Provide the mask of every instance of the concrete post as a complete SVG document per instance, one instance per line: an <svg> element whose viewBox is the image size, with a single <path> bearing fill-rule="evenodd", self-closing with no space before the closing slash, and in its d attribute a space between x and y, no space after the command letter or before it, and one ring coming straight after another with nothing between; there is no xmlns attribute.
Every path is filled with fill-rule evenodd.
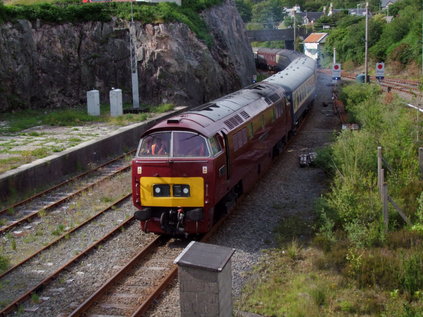
<svg viewBox="0 0 423 317"><path fill-rule="evenodd" d="M235 250L230 248L192 241L178 257L174 262L179 265L178 275L180 286L180 295L181 317L232 317L232 285L231 258Z"/></svg>
<svg viewBox="0 0 423 317"><path fill-rule="evenodd" d="M110 101L110 115L113 117L123 115L123 111L122 94L122 90L120 89L114 89L109 92Z"/></svg>
<svg viewBox="0 0 423 317"><path fill-rule="evenodd" d="M97 90L92 90L87 92L87 109L88 115L95 116L99 116L100 114L100 100L99 91Z"/></svg>

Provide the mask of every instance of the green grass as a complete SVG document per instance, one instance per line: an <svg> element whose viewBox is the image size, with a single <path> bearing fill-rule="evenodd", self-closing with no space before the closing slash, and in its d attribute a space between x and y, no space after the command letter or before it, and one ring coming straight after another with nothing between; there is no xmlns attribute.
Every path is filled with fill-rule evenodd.
<svg viewBox="0 0 423 317"><path fill-rule="evenodd" d="M83 125L91 123L97 123L101 122L106 123L123 125L125 124L145 121L149 117L149 113L127 114L117 117L110 117L109 106L107 105L101 105L101 116L92 116L88 115L85 108L78 108L58 110L31 110L19 111L12 113L6 113L2 115L2 120L8 124L4 127L0 127L0 134L4 134L18 132L33 127L42 125L55 126L68 126ZM150 113L161 113L172 110L174 106L170 104L164 104L149 108ZM36 132L29 132L28 135L33 136L40 136L40 134ZM124 109L130 108L130 105L125 105ZM37 153L29 153L37 157ZM73 138L76 143L77 138Z"/></svg>

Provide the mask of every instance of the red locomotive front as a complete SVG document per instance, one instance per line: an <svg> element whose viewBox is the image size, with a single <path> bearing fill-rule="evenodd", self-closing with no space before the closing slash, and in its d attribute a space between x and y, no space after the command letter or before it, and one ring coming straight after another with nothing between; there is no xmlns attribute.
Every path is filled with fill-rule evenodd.
<svg viewBox="0 0 423 317"><path fill-rule="evenodd" d="M156 130L148 133L140 141L137 154L132 163L133 203L139 209L135 214L135 218L141 221L141 226L144 231L148 232L165 233L173 235L183 233L203 233L208 231L213 223L213 216L216 194L216 184L214 173L216 163L224 163L224 157L221 144L217 136L209 138L194 131L182 130Z"/></svg>

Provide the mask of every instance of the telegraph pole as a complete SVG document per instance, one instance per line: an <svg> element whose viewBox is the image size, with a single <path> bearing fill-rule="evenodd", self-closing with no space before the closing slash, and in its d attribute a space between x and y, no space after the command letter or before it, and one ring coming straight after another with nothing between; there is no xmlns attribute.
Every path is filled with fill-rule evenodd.
<svg viewBox="0 0 423 317"><path fill-rule="evenodd" d="M366 2L365 21L365 81L363 82L368 83L368 2Z"/></svg>
<svg viewBox="0 0 423 317"><path fill-rule="evenodd" d="M293 10L294 28L294 51L296 51L296 10Z"/></svg>
<svg viewBox="0 0 423 317"><path fill-rule="evenodd" d="M139 100L139 90L138 79L137 62L135 48L135 44L134 40L136 32L135 33L135 28L133 18L133 0L131 0L131 20L129 29L130 45L130 56L131 74L132 86L133 108L135 109L139 109L140 105Z"/></svg>

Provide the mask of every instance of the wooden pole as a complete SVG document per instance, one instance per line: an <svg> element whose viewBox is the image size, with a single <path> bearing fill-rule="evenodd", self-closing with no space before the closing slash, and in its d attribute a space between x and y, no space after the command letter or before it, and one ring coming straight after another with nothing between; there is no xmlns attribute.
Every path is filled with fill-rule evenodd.
<svg viewBox="0 0 423 317"><path fill-rule="evenodd" d="M382 192L383 202L383 213L385 228L385 232L387 232L389 227L389 223L388 204L388 187L387 183L383 183L382 189L383 188Z"/></svg>
<svg viewBox="0 0 423 317"><path fill-rule="evenodd" d="M382 192L382 188L381 187L383 183L382 182L381 176L382 172L382 147L380 146L378 146L377 151L377 156L378 180L378 189L380 193Z"/></svg>
<svg viewBox="0 0 423 317"><path fill-rule="evenodd" d="M380 170L380 186L379 188L381 201L383 202L384 197L383 194L383 186L385 182L384 174L384 170L382 167Z"/></svg>

